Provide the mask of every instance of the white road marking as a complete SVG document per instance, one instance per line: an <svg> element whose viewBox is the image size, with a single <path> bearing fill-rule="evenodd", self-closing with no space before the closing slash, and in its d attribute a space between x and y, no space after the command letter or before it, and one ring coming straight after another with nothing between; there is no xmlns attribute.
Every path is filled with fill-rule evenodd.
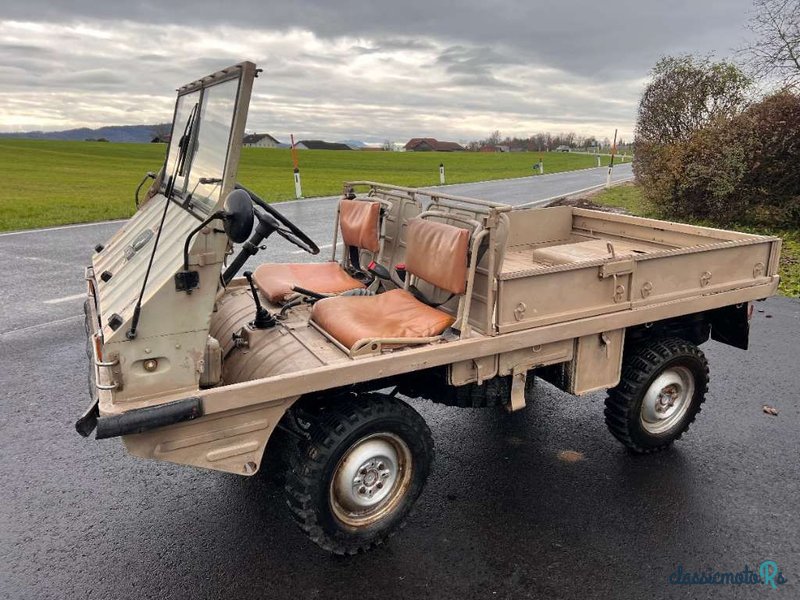
<svg viewBox="0 0 800 600"><path fill-rule="evenodd" d="M127 221L127 219L121 219L117 220L101 221L95 222L74 224L61 226L35 229L31 229L0 233L0 237L14 236L17 235L37 233L52 231L56 231L69 229L87 227L106 224L121 223Z"/></svg>
<svg viewBox="0 0 800 600"><path fill-rule="evenodd" d="M46 304L58 304L75 300L85 298L87 294L83 293L79 293L81 294L76 294L59 298L42 301Z"/></svg>
<svg viewBox="0 0 800 600"><path fill-rule="evenodd" d="M0 337L8 335L22 332L33 329L64 323L79 319L84 319L83 315L76 315L48 322L40 323L15 329L0 332Z"/></svg>

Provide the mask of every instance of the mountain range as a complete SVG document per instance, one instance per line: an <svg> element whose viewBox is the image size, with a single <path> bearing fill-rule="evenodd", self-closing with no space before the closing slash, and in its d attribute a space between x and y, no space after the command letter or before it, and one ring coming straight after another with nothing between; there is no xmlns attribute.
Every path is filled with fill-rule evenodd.
<svg viewBox="0 0 800 600"><path fill-rule="evenodd" d="M149 142L159 133L169 132L171 124L159 124L157 125L141 125L107 126L94 129L88 128L79 128L53 132L37 131L0 133L0 138L17 138L51 140L83 141L89 139L96 140L101 138L111 142L120 142L143 143Z"/></svg>

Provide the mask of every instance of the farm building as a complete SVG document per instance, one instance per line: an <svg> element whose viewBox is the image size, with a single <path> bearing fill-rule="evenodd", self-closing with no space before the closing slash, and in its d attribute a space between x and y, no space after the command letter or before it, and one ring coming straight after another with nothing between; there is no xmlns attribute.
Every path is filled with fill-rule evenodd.
<svg viewBox="0 0 800 600"><path fill-rule="evenodd" d="M243 141L243 146L246 147L271 148L276 148L284 146L279 141L269 134L259 134L249 134L244 136Z"/></svg>
<svg viewBox="0 0 800 600"><path fill-rule="evenodd" d="M571 148L569 146L565 145L561 145L556 148L556 152L570 152L571 150Z"/></svg>
<svg viewBox="0 0 800 600"><path fill-rule="evenodd" d="M301 140L294 145L298 149L325 150L352 150L352 148L346 144L342 143L327 142L320 140Z"/></svg>
<svg viewBox="0 0 800 600"><path fill-rule="evenodd" d="M496 145L486 144L481 146L479 150L481 152L507 152L512 151L508 145Z"/></svg>
<svg viewBox="0 0 800 600"><path fill-rule="evenodd" d="M424 151L438 151L443 152L462 151L466 150L461 145L455 142L439 141L433 138L413 138L405 144L405 150L417 152Z"/></svg>

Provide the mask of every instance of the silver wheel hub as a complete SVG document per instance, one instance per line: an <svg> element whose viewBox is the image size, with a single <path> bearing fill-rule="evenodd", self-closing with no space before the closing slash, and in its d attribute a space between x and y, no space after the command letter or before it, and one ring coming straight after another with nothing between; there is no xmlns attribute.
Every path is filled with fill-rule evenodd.
<svg viewBox="0 0 800 600"><path fill-rule="evenodd" d="M411 453L406 443L396 435L389 433L382 433L365 437L354 444L342 458L334 474L331 484L330 493L331 505L335 516L349 525L361 526L370 524L393 510L407 489L411 473Z"/></svg>
<svg viewBox="0 0 800 600"><path fill-rule="evenodd" d="M694 376L688 368L681 366L676 366L665 370L652 382L643 399L640 412L640 423L648 433L659 434L671 429L683 419L689 409L695 390Z"/></svg>
<svg viewBox="0 0 800 600"><path fill-rule="evenodd" d="M381 493L382 489L386 491L393 485L397 472L394 462L385 456L380 458L372 458L363 463L358 469L352 480L352 487L355 494L368 505L379 501L386 493Z"/></svg>

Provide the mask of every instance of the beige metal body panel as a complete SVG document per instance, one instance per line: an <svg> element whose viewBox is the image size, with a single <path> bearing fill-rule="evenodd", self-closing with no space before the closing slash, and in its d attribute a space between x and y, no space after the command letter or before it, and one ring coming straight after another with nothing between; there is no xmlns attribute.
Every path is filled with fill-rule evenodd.
<svg viewBox="0 0 800 600"><path fill-rule="evenodd" d="M575 341L575 354L574 359L566 363L569 374L569 386L566 391L576 395L581 395L593 391L612 387L619 383L624 342L624 329L617 330L582 336Z"/></svg>
<svg viewBox="0 0 800 600"><path fill-rule="evenodd" d="M506 253L507 260L498 276L497 325L500 334L596 315L616 312L640 306L766 283L776 272L775 256L779 254L780 240L773 238L558 206L558 211L544 219L555 232L551 237L535 226L524 228L534 220L531 214L511 213L511 240L517 244ZM541 209L540 214L557 209ZM568 220L572 225L568 232L566 227Z"/></svg>
<svg viewBox="0 0 800 600"><path fill-rule="evenodd" d="M214 415L207 416L195 421L178 424L139 434L124 436L123 440L128 451L136 456L245 475L253 475L259 470L266 445L272 432L287 408L297 398L287 398L256 404Z"/></svg>

